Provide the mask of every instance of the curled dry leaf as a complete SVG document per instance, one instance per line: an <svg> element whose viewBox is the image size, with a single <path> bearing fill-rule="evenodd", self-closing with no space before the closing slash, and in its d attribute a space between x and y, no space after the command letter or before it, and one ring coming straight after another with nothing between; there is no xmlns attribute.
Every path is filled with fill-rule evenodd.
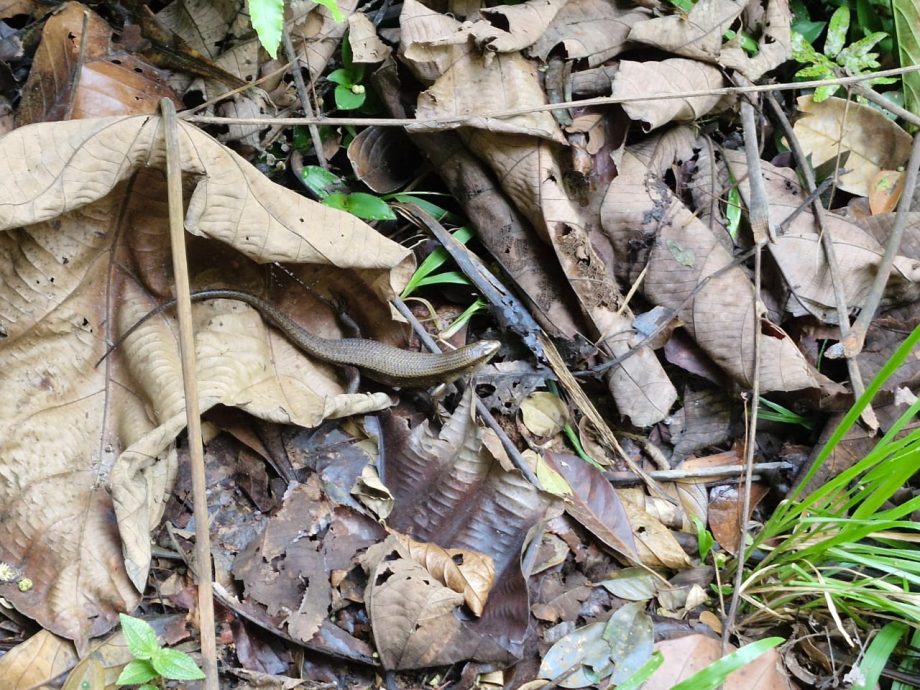
<svg viewBox="0 0 920 690"><path fill-rule="evenodd" d="M526 399L521 406L522 421L525 427L533 434L540 437L552 437L559 433L568 421L568 410L565 404L559 397L548 392L535 392Z"/></svg>
<svg viewBox="0 0 920 690"><path fill-rule="evenodd" d="M648 10L641 8L626 8L617 3L611 3L604 0L569 0L556 15L553 20L528 52L545 62L554 48L561 45L567 58L571 60L585 60L589 67L601 65L625 50L627 37L633 25L652 16Z"/></svg>
<svg viewBox="0 0 920 690"><path fill-rule="evenodd" d="M445 549L435 544L416 541L405 535L395 533L396 538L407 550L409 556L421 565L440 582L452 590L463 595L466 604L477 617L481 615L495 577L495 568L492 559L487 555L473 551L457 549Z"/></svg>
<svg viewBox="0 0 920 690"><path fill-rule="evenodd" d="M4 594L21 610L52 631L82 643L112 627L118 611L133 610L147 579L151 528L158 522L176 470L173 440L186 423L175 337L167 319L154 319L97 369L95 365L113 338L155 303L149 293L168 294L168 248L160 118L132 117L33 125L16 129L0 140L0 215L0 330L5 336L0 345L0 462L6 479L0 487L0 559L22 568L35 585L30 591ZM247 261L317 262L362 267L349 274L351 281L386 299L407 277L412 265L407 252L353 217L315 203L273 184L246 162L193 127L180 123L181 168L195 185L188 203L185 227L202 238L211 259L223 251L228 274L212 273L209 280L241 280ZM375 409L388 405L387 396L349 399L336 395L336 383L285 343L266 332L260 322L237 303L202 304L197 310L199 379L202 411L221 402L269 419L314 426L323 416L351 409Z"/></svg>
<svg viewBox="0 0 920 690"><path fill-rule="evenodd" d="M530 46L543 35L547 27L562 7L567 4L566 0L528 0L520 4L481 8L480 13L484 18L474 23L469 30L477 45L490 51L503 53L522 50Z"/></svg>
<svg viewBox="0 0 920 690"><path fill-rule="evenodd" d="M643 43L680 56L718 64L722 45L723 35L730 28L747 4L744 0L699 0L686 15L676 13L666 16L655 17L635 24L629 35L629 40Z"/></svg>
<svg viewBox="0 0 920 690"><path fill-rule="evenodd" d="M908 161L912 139L903 129L875 108L836 97L815 104L811 96L802 96L797 100L798 109L804 114L794 124L794 132L805 152L816 167L849 151L845 166L847 172L836 181L840 189L861 196L868 196L872 179L882 170L896 170Z"/></svg>
<svg viewBox="0 0 920 690"><path fill-rule="evenodd" d="M685 98L667 98L668 95L692 91L706 91L723 87L724 81L721 70L702 62L681 58L672 58L656 62L652 61L639 62L622 60L613 81L613 96L620 98L642 97L644 100L623 103L623 108L632 120L643 121L646 132L672 122L692 122L714 110L722 100L721 95L710 95Z"/></svg>
<svg viewBox="0 0 920 690"><path fill-rule="evenodd" d="M386 669L399 670L419 668L441 664L442 645L459 636L461 622L453 613L464 601L464 595L449 588L431 576L427 569L412 558L395 537L391 536L384 542L371 547L363 560L368 573L368 583L365 595L366 606L374 628L374 637L381 662Z"/></svg>

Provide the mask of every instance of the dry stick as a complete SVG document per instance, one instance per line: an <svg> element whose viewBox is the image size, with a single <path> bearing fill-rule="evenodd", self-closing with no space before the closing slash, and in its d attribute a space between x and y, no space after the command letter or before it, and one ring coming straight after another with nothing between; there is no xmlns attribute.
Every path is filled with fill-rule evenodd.
<svg viewBox="0 0 920 690"><path fill-rule="evenodd" d="M873 90L871 87L860 82L856 82L850 86L857 94L863 97L897 116L914 125L920 128L920 116L915 114L896 104Z"/></svg>
<svg viewBox="0 0 920 690"><path fill-rule="evenodd" d="M165 132L170 233L177 300L180 354L182 366L193 494L193 512L196 525L195 557L198 580L198 597L200 640L207 690L219 690L212 585L212 573L206 481L200 418L195 349L193 337L190 292L185 239L181 168L176 112L171 99L163 98L160 102Z"/></svg>
<svg viewBox="0 0 920 690"><path fill-rule="evenodd" d="M815 220L819 228L820 237L830 273L835 299L841 338L845 339L849 332L849 312L843 287L844 281L839 268L831 235L826 225L825 210L821 202L820 197L816 196L812 204ZM773 95L769 93L766 98L775 117L785 132L789 145L806 185L807 192L812 193L816 188L814 171L800 144L788 119ZM854 396L858 398L865 390L858 364L854 358L847 358L847 368ZM872 429L878 429L878 422L871 405L867 405L860 418Z"/></svg>
<svg viewBox="0 0 920 690"><path fill-rule="evenodd" d="M515 466L530 483L537 487L542 487L520 452L501 427L491 413L478 396L474 396L477 411L480 417L496 434L512 462ZM442 351L401 298L395 297L390 301L400 314L406 318L421 341L431 352L438 353Z"/></svg>
<svg viewBox="0 0 920 690"><path fill-rule="evenodd" d="M743 475L746 471L746 465L724 465L692 469L654 470L647 473L652 479L669 482L699 480L706 483L712 483ZM641 479L630 472L609 471L604 473L604 477L614 485L628 485L640 483ZM777 461L777 462L758 463L754 466L758 472L774 471L773 472L792 470L796 467L790 462Z"/></svg>
<svg viewBox="0 0 920 690"><path fill-rule="evenodd" d="M264 124L283 125L297 125L318 124L367 126L371 125L386 126L412 126L418 129L428 126L449 125L454 127L477 122L479 127L483 118L504 119L533 113L584 107L659 100L684 99L698 97L806 89L827 85L848 85L879 77L896 76L920 71L920 64L868 74L829 80L821 80L740 87L730 87L674 93L624 97L613 96L562 102L550 104L470 115L423 119L403 118L230 118L207 116L191 116L185 119L191 122L218 124L260 125Z"/></svg>
<svg viewBox="0 0 920 690"><path fill-rule="evenodd" d="M297 55L286 24L283 24L282 34L285 51L289 62L292 66L291 72L293 77L300 102L306 116L311 118L315 117L302 74L299 57ZM314 122L308 126L315 153L320 166L328 170L328 162L323 151L319 128Z"/></svg>
<svg viewBox="0 0 920 690"><path fill-rule="evenodd" d="M915 135L907 171L907 177L900 201L894 226L883 256L879 264L872 287L862 307L860 314L854 322L848 335L844 337L842 342L844 354L848 359L857 356L862 350L868 328L878 308L886 285L891 273L895 257L899 249L906 225L917 182L920 165L920 136Z"/></svg>
<svg viewBox="0 0 920 690"><path fill-rule="evenodd" d="M740 102L746 154L749 164L749 182L752 202L756 200L755 191L759 182L762 197L756 207L753 202L749 211L755 241L753 307L755 312L754 357L752 379L750 424L747 429L744 462L745 469L740 524L740 529L735 578L729 610L724 623L721 643L723 655L727 653L729 639L734 628L741 594L746 556L746 541L751 500L751 489L759 407L762 331L760 324L762 315L761 304L762 249L768 238L773 240L773 233L769 229L769 209L759 161L759 150L754 106L747 97ZM750 167L752 160L755 167Z"/></svg>

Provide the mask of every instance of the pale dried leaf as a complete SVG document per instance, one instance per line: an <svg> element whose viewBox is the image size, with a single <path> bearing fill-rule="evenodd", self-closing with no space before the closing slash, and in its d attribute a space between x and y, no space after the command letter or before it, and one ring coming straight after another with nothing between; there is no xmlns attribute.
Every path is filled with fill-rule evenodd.
<svg viewBox="0 0 920 690"><path fill-rule="evenodd" d="M784 307L795 316L809 313L828 323L837 323L836 300L818 227L812 209L808 208L799 213L777 241L767 245L791 293ZM885 250L884 246L852 220L830 212L825 212L825 225L834 244L837 263L845 282L842 286L849 309L860 308L870 292L879 262ZM805 195L799 184L795 171L787 168L777 168L766 162L762 162L762 171L770 202L770 220L777 225L799 209ZM914 299L920 279L920 262L905 256L897 256L894 261L894 269L885 290L886 304ZM742 151L725 151L725 159L736 179L740 180L739 189L746 204L750 202L746 161Z"/></svg>
<svg viewBox="0 0 920 690"><path fill-rule="evenodd" d="M629 311L620 312L618 308L622 300L610 264L599 255L589 232L597 221L582 209L578 202L570 198L562 183L564 176L556 147L551 143L520 137L509 137L479 130L463 132L469 147L492 167L506 194L527 217L536 231L552 246L557 259L605 348L614 358L636 349L634 353L609 373L608 384L621 412L639 426L653 425L665 417L676 399L677 393L651 349L639 344L641 339L632 327Z"/></svg>
<svg viewBox="0 0 920 690"><path fill-rule="evenodd" d="M868 196L871 180L882 170L895 170L904 165L909 157L912 139L905 131L876 108L834 97L816 104L810 96L801 96L796 103L803 114L794 124L794 132L806 154L810 156L813 165L818 166L846 152L850 153L844 166L848 172L838 178L837 184L840 189L861 196Z"/></svg>
<svg viewBox="0 0 920 690"><path fill-rule="evenodd" d="M72 642L59 637L46 630L40 630L29 638L8 650L0 659L0 687L13 689L18 688L35 688L44 686L74 667L78 660L77 652Z"/></svg>
<svg viewBox="0 0 920 690"><path fill-rule="evenodd" d="M474 23L469 30L480 47L495 52L504 53L523 50L539 39L561 8L566 4L566 0L528 0L520 4L484 8L479 11L483 19Z"/></svg>
<svg viewBox="0 0 920 690"><path fill-rule="evenodd" d="M640 562L650 567L666 567L676 569L685 569L691 567L691 561L669 529L646 511L645 507L630 499L631 492L620 490L616 491L620 496L631 526Z"/></svg>
<svg viewBox="0 0 920 690"><path fill-rule="evenodd" d="M758 53L752 57L743 49L740 33L722 46L719 62L725 67L736 69L750 81L755 82L768 72L776 68L789 59L791 51L791 13L788 0L767 0L767 4L763 27L758 33Z"/></svg>
<svg viewBox="0 0 920 690"><path fill-rule="evenodd" d="M747 4L744 0L699 0L687 15L677 13L666 16L652 18L634 25L629 35L629 40L643 43L680 56L718 64L724 33L728 30Z"/></svg>
<svg viewBox="0 0 920 690"><path fill-rule="evenodd" d="M454 61L465 57L471 50L464 39L458 45L441 42L447 38L456 36L461 30L461 23L454 18L431 9L416 0L404 0L400 17L400 57L418 79L424 84L431 84L447 71Z"/></svg>
<svg viewBox="0 0 920 690"><path fill-rule="evenodd" d="M521 413L524 426L532 433L540 437L549 437L554 436L560 432L564 424L568 422L568 409L559 397L548 392L535 392L526 398L521 407Z"/></svg>
<svg viewBox="0 0 920 690"><path fill-rule="evenodd" d="M495 568L492 558L488 555L473 551L458 549L446 549L429 542L420 542L412 539L406 535L395 533L396 538L407 550L409 556L422 566L441 583L456 592L463 594L464 600L475 616L481 616L495 577Z"/></svg>
<svg viewBox="0 0 920 690"><path fill-rule="evenodd" d="M626 39L632 26L651 17L651 12L642 8L624 8L620 5L606 0L569 0L558 13L542 35L528 52L544 61L555 47L561 44L568 59L575 60L585 59L589 67L595 67L606 62L623 51L626 46Z"/></svg>
<svg viewBox="0 0 920 690"><path fill-rule="evenodd" d="M9 594L15 605L53 631L82 642L111 628L117 611L134 609L146 580L152 527L159 520L175 471L174 437L185 425L175 335L166 316L144 324L102 368L94 368L109 340L156 303L148 292L169 293L164 183L156 169L164 165L158 118L134 117L35 125L14 130L0 141L0 177L11 182L0 189L0 227L2 292L0 326L7 336L0 347L0 377L5 394L0 399L0 457L8 479L0 493L5 508L0 558L21 567L36 586L27 593ZM183 168L198 184L191 196L186 223L190 231L222 240L259 262L313 260L347 266L365 262L350 282L390 296L411 262L394 282L385 265L402 266L407 253L349 215L328 209L272 184L247 163L193 127L179 123ZM202 411L218 403L239 406L270 419L311 425L325 416L363 407L368 410L389 404L383 398L338 398L335 380L266 330L252 313L232 302L196 306ZM242 264L238 253L227 276L211 273L210 280L242 280ZM148 290L113 266L135 262L140 279L149 279Z"/></svg>
<svg viewBox="0 0 920 690"><path fill-rule="evenodd" d="M718 106L722 98L719 94L684 98L666 98L666 96L690 91L704 91L721 88L725 85L721 70L702 62L680 58L672 58L656 62L621 61L613 82L613 96L619 98L644 97L649 99L622 103L623 107L631 119L644 122L644 130L649 131L671 122L691 122L709 113Z"/></svg>
<svg viewBox="0 0 920 690"><path fill-rule="evenodd" d="M348 39L352 52L353 63L364 63L371 64L381 62L392 53L392 49L381 41L377 34L374 24L364 13L357 12L348 17L349 32Z"/></svg>
<svg viewBox="0 0 920 690"><path fill-rule="evenodd" d="M670 145L659 146L647 141L642 147L625 153L619 169L619 176L611 183L601 211L604 228L614 242L626 252L629 240L641 237L652 245L648 261L648 273L643 285L645 293L654 303L674 309L698 345L720 366L744 386L750 386L753 379L754 330L762 328L760 382L762 391L811 388L828 382L808 362L784 332L758 315L755 310L753 285L740 267L725 269L734 259L716 237L655 175Z"/></svg>
<svg viewBox="0 0 920 690"><path fill-rule="evenodd" d="M456 58L430 88L419 95L416 116L419 121L431 118L463 118L462 122L449 125L412 125L411 131L427 131L464 126L511 134L524 134L563 143L564 137L550 112L533 112L506 118L482 117L487 113L509 110L524 109L545 105L546 99L537 66L517 53L482 56L472 51Z"/></svg>
<svg viewBox="0 0 920 690"><path fill-rule="evenodd" d="M643 690L671 690L677 683L688 678L721 657L720 641L716 638L695 634L675 639L662 641L655 644L655 649L664 655L665 661L658 669L642 686ZM727 676L722 686L726 690L791 690L797 687L785 673L779 652L775 648L766 652L749 664ZM736 648L729 644L728 653L734 652Z"/></svg>

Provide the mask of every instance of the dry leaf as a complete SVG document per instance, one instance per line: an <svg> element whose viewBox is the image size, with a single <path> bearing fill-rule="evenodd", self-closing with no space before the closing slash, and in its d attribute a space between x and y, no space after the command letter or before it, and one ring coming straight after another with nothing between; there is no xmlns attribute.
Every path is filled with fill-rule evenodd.
<svg viewBox="0 0 920 690"><path fill-rule="evenodd" d="M658 669L642 686L642 690L671 690L677 683L688 678L721 657L720 641L714 638L695 634L675 639L662 641L655 644L655 650L661 652L665 658L664 662ZM784 672L779 652L775 649L770 649L749 664L730 674L721 686L726 690L792 690L797 687ZM735 651L735 646L729 645L729 652Z"/></svg>
<svg viewBox="0 0 920 690"><path fill-rule="evenodd" d="M416 541L405 535L395 533L396 538L407 550L409 556L422 566L441 583L456 592L463 594L465 603L476 616L480 616L484 608L495 577L495 568L491 556L473 551L458 549L445 549L435 544Z"/></svg>
<svg viewBox="0 0 920 690"><path fill-rule="evenodd" d="M22 90L22 99L16 118L19 125L45 121L147 113L155 112L161 97L171 98L180 108L181 103L162 75L155 68L118 46L113 46L112 29L100 16L79 2L69 2L46 22L28 79ZM88 13L85 35L83 31L84 12Z"/></svg>
<svg viewBox="0 0 920 690"><path fill-rule="evenodd" d="M565 404L558 396L548 392L536 392L528 396L521 406L522 423L533 434L539 437L552 437L559 433L568 421L568 410Z"/></svg>
<svg viewBox="0 0 920 690"><path fill-rule="evenodd" d="M440 665L445 646L458 637L460 622L453 612L464 602L464 595L454 591L432 578L424 567L411 558L395 537L390 537L384 542L370 548L363 560L368 573L368 583L365 599L380 660L385 669L401 670Z"/></svg>
<svg viewBox="0 0 920 690"><path fill-rule="evenodd" d="M77 653L72 642L61 638L46 630L40 630L26 640L8 650L0 659L0 687L12 690L19 688L36 688L44 686L74 667L78 660Z"/></svg>
<svg viewBox="0 0 920 690"><path fill-rule="evenodd" d="M721 71L717 68L702 62L680 58L673 58L660 61L647 61L641 62L622 60L613 81L613 96L619 98L643 97L643 101L623 102L623 108L632 120L644 122L644 131L650 131L671 122L693 122L714 110L722 100L722 96L717 95L677 98L667 98L668 95L692 91L705 91L722 88L725 84Z"/></svg>
<svg viewBox="0 0 920 690"><path fill-rule="evenodd" d="M837 184L840 189L862 197L869 194L871 182L880 170L896 170L908 161L912 138L900 127L875 108L839 98L833 97L816 104L810 96L800 96L797 102L798 108L803 114L794 124L794 132L806 154L810 156L813 165L818 166L844 153L850 153L844 166L848 171L838 179Z"/></svg>
<svg viewBox="0 0 920 690"><path fill-rule="evenodd" d="M175 473L174 437L186 425L179 363L170 319L153 319L98 368L94 368L110 340L156 303L149 293L168 294L169 259L159 117L134 117L41 124L16 129L0 140L0 177L11 182L0 189L0 270L2 277L0 367L4 395L0 400L0 459L9 479L0 497L6 507L0 541L0 558L26 570L36 587L26 593L10 593L9 600L48 629L79 642L103 633L115 623L117 611L133 610L147 579L151 528L158 522ZM179 123L181 166L195 186L189 199L185 226L195 235L221 240L256 261L365 263L350 281L386 296L412 270L408 253L350 215L324 207L271 183L250 165L190 125ZM218 403L238 406L268 419L310 425L353 404L335 395L336 381L286 344L269 336L256 316L234 302L197 307L199 381L203 411ZM206 251L210 260L225 251L226 279L243 280L245 259L212 242ZM386 407L385 395L376 401L362 396L367 409ZM129 279L119 267L137 272Z"/></svg>

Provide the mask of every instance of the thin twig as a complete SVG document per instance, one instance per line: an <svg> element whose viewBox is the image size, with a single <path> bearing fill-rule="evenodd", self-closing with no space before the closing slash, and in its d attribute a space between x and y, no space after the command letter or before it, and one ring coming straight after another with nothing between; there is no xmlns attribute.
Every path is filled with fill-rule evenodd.
<svg viewBox="0 0 920 690"><path fill-rule="evenodd" d="M162 98L160 104L165 130L166 158L170 236L176 289L180 352L184 389L193 497L193 512L196 525L196 566L198 577L198 601L200 642L207 690L219 690L212 585L212 575L206 479L198 391L196 356L192 323L190 289L185 239L182 180L176 111L170 98Z"/></svg>
<svg viewBox="0 0 920 690"><path fill-rule="evenodd" d="M759 245L767 241L773 242L777 240L775 230L770 221L769 203L761 165L760 150L758 143L755 107L746 95L741 102L741 113L744 135L744 144L748 173L748 181L750 192L748 208L750 225L755 245ZM750 82L740 75L736 75L739 85L749 86Z"/></svg>
<svg viewBox="0 0 920 690"><path fill-rule="evenodd" d="M340 126L385 126L423 128L427 126L451 125L460 126L475 121L480 123L485 118L504 119L533 113L584 107L661 100L682 99L720 95L734 95L763 92L805 89L834 84L847 85L879 77L900 75L920 71L920 64L873 73L836 79L724 88L626 97L614 96L546 104L500 111L478 113L474 115L454 116L424 119L400 118L234 118L207 116L187 116L186 121L199 123L218 124L261 125L268 124L289 126L296 125L321 124Z"/></svg>
<svg viewBox="0 0 920 690"><path fill-rule="evenodd" d="M746 470L746 465L726 465L688 469L656 470L647 472L650 477L658 481L690 481L699 480L709 483L742 475ZM640 478L630 472L611 471L604 473L605 478L613 484L618 485L628 485L641 482ZM792 470L796 468L792 463L779 461L778 462L758 463L754 465L755 472L771 472Z"/></svg>
<svg viewBox="0 0 920 690"><path fill-rule="evenodd" d="M292 67L291 71L304 115L311 119L315 117L301 70L300 61L293 44L286 23L282 29L283 43L288 60ZM308 128L318 163L323 169L328 169L328 163L323 151L321 138L317 124L308 124Z"/></svg>
<svg viewBox="0 0 920 690"><path fill-rule="evenodd" d="M844 279L840 273L832 237L826 225L825 211L820 198L816 196L812 204L815 221L818 226L820 236L831 278L835 299L841 339L845 339L850 330L849 312L844 291ZM795 134L791 124L773 94L768 94L766 98L774 116L786 134L787 140L805 184L805 188L810 194L816 190L814 171ZM865 389L858 364L854 358L846 358L849 377L854 396L858 398ZM877 429L878 423L871 405L867 405L863 412L862 420L870 427Z"/></svg>
<svg viewBox="0 0 920 690"><path fill-rule="evenodd" d="M906 179L899 204L895 222L886 246L885 252L879 263L872 287L863 304L860 314L854 322L849 333L842 340L844 355L848 358L853 358L861 352L869 326L876 313L892 270L894 260L900 247L901 241L908 222L908 216L916 187L920 165L920 136L915 135L906 175Z"/></svg>
<svg viewBox="0 0 920 690"><path fill-rule="evenodd" d="M761 320L763 312L761 301L762 248L769 241L775 241L775 236L769 224L769 208L760 164L758 140L754 105L745 97L741 104L741 111L745 148L749 165L748 175L752 202L756 200L755 189L762 195L756 206L752 203L750 221L755 242L753 298L754 322L754 343L750 424L747 429L744 462L745 468L740 519L740 530L734 584L728 613L724 622L722 634L722 655L726 654L731 634L735 628L736 618L741 596L745 561L747 556L746 547L751 500L751 490L759 406L762 336ZM755 158L753 170L749 164ZM755 218L754 209L758 214Z"/></svg>
<svg viewBox="0 0 920 690"><path fill-rule="evenodd" d="M909 111L893 102L876 92L869 86L860 82L856 82L851 85L852 90L857 94L863 97L915 126L920 127L920 116Z"/></svg>

